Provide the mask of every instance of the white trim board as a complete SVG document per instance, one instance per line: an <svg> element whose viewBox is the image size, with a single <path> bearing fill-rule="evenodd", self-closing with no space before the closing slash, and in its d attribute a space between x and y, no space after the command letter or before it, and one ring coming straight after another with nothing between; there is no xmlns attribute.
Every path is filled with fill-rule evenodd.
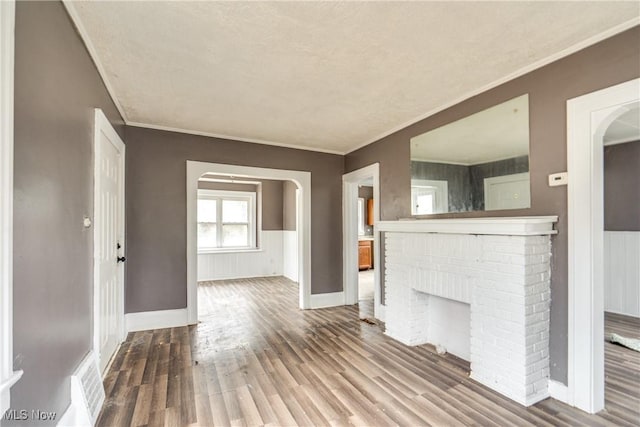
<svg viewBox="0 0 640 427"><path fill-rule="evenodd" d="M189 324L194 324L198 322L197 312L197 190L198 178L207 173L213 173L219 175L230 175L241 178L247 177L257 179L289 180L294 182L300 192L297 205L298 237L299 304L300 309L311 308L310 302L311 288L311 173L307 171L301 171L285 170L192 161L187 161L186 187L187 197L187 307Z"/></svg>
<svg viewBox="0 0 640 427"><path fill-rule="evenodd" d="M130 332L187 326L188 322L187 308L179 309L164 310L141 312L129 313L125 314L126 331Z"/></svg>
<svg viewBox="0 0 640 427"><path fill-rule="evenodd" d="M0 1L0 417L10 406L10 389L22 376L22 371L13 372L13 193L14 108L14 82L15 0Z"/></svg>
<svg viewBox="0 0 640 427"><path fill-rule="evenodd" d="M350 305L358 303L358 207L357 203L359 183L367 179L373 179L373 199L374 223L373 230L374 262L376 266L374 270L374 317L382 321L385 320L384 306L381 302L381 279L380 274L382 262L380 255L380 234L379 230L380 216L380 194L379 163L375 163L343 175L343 281L344 297L343 304Z"/></svg>
<svg viewBox="0 0 640 427"><path fill-rule="evenodd" d="M603 241L604 237L603 178L603 136L607 128L615 119L628 110L626 105L637 102L640 97L640 79L636 79L572 99L567 101L567 169L569 178L568 187L568 403L590 413L596 413L604 408L604 294Z"/></svg>

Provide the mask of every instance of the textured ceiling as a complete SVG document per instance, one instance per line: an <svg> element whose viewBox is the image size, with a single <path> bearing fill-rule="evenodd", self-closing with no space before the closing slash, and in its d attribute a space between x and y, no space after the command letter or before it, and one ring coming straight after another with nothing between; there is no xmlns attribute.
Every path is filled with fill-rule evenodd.
<svg viewBox="0 0 640 427"><path fill-rule="evenodd" d="M639 2L174 2L67 2L66 4L128 123L177 129L253 141L346 153L509 77L596 41L605 33L610 35L630 26L630 21L639 19Z"/></svg>

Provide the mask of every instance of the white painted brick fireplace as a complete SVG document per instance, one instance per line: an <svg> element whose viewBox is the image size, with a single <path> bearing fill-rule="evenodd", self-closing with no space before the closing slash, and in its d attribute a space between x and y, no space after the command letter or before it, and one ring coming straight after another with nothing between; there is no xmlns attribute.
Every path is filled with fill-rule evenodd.
<svg viewBox="0 0 640 427"><path fill-rule="evenodd" d="M385 268L386 334L408 345L435 344L471 362L471 378L526 406L548 397L549 365L549 331L551 234L557 217L484 218L462 219L387 221L378 223L378 230L385 233Z"/></svg>

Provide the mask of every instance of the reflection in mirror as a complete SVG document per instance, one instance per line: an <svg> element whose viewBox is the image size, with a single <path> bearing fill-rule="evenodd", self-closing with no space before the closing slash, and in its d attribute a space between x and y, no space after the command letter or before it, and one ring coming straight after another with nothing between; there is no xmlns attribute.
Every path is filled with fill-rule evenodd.
<svg viewBox="0 0 640 427"><path fill-rule="evenodd" d="M411 191L412 215L420 215L453 212L530 208L529 157L529 124L528 95L526 94L415 137L411 139Z"/></svg>

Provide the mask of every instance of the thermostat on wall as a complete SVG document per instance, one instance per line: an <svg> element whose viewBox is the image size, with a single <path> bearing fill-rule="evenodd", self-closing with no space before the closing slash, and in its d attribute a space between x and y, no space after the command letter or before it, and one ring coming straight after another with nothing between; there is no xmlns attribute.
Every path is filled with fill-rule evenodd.
<svg viewBox="0 0 640 427"><path fill-rule="evenodd" d="M558 186L567 185L568 181L568 173L566 172L562 172L560 173L550 174L548 177L549 186L553 187L554 186Z"/></svg>

